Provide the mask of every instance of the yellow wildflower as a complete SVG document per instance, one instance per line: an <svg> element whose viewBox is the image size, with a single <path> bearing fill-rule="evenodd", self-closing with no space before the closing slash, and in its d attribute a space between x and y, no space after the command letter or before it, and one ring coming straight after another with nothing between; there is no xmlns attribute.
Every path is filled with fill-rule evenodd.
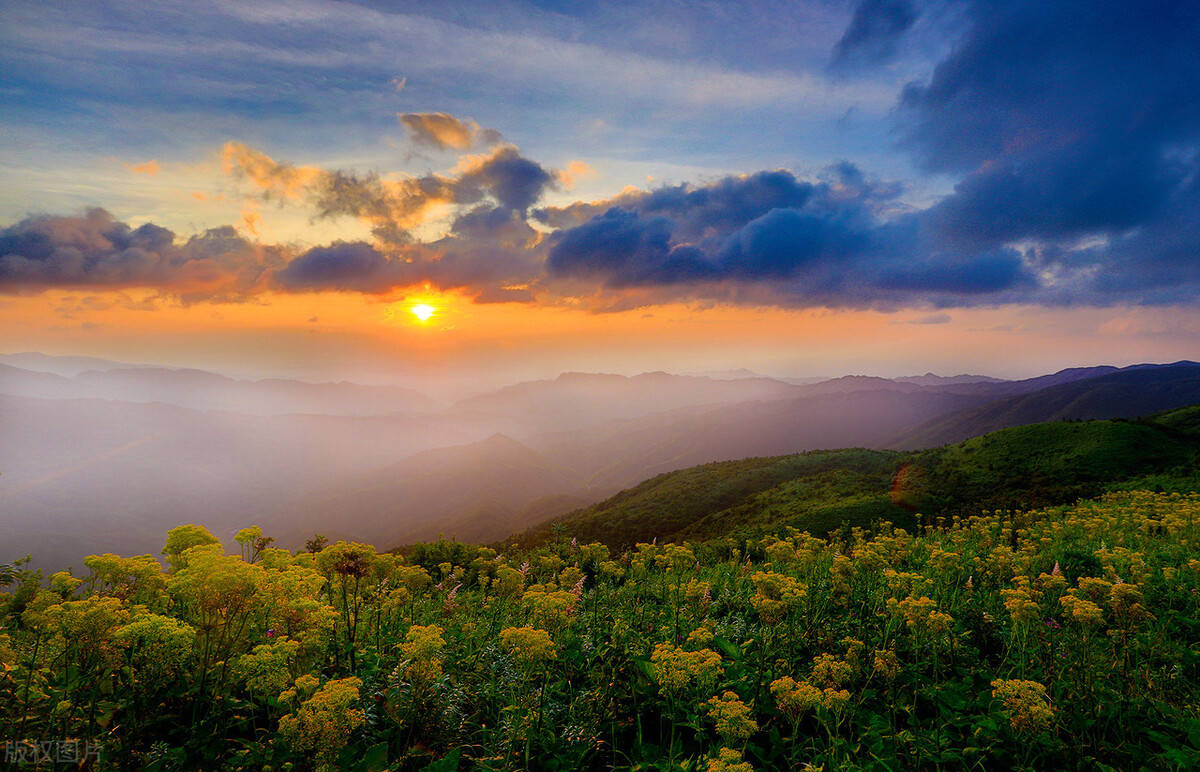
<svg viewBox="0 0 1200 772"><path fill-rule="evenodd" d="M722 747L719 751L717 758L709 759L706 770L710 772L753 772L753 766L747 762L743 761L742 753L733 749Z"/></svg>
<svg viewBox="0 0 1200 772"><path fill-rule="evenodd" d="M1002 680L998 679L991 682L993 698L1002 700L1004 704L1003 709L1013 728L1018 731L1037 731L1048 727L1054 716L1054 710L1049 704L1045 686L1035 681L1025 680Z"/></svg>
<svg viewBox="0 0 1200 772"><path fill-rule="evenodd" d="M898 674L900 669L900 663L894 651L890 649L885 650L876 650L874 654L874 671L882 676L887 681L893 681Z"/></svg>
<svg viewBox="0 0 1200 772"><path fill-rule="evenodd" d="M1103 612L1099 605L1089 600L1072 595L1065 595L1060 599L1060 603L1071 615L1076 622L1088 626L1097 626L1103 623Z"/></svg>
<svg viewBox="0 0 1200 772"><path fill-rule="evenodd" d="M807 586L792 577L771 571L755 572L751 579L757 591L751 602L765 622L771 623L778 622L794 609L807 594Z"/></svg>
<svg viewBox="0 0 1200 772"><path fill-rule="evenodd" d="M322 772L337 770L337 755L348 741L350 734L365 721L365 712L352 706L359 700L361 679L351 677L327 682L293 712L282 717L279 723L279 733L284 740L295 752L309 752L313 754L316 769Z"/></svg>
<svg viewBox="0 0 1200 772"><path fill-rule="evenodd" d="M501 631L500 636L502 644L521 661L531 665L555 659L557 650L547 631L530 627L515 628L511 627Z"/></svg>
<svg viewBox="0 0 1200 772"><path fill-rule="evenodd" d="M559 590L539 590L529 589L522 595L522 602L529 608L533 622L545 628L554 629L564 625L578 600L577 596L570 592Z"/></svg>
<svg viewBox="0 0 1200 772"><path fill-rule="evenodd" d="M705 703L705 707L709 708L708 715L715 721L717 734L723 739L732 743L745 741L758 729L757 723L753 720L751 708L742 701L734 691L726 691L719 697L714 697Z"/></svg>
<svg viewBox="0 0 1200 772"><path fill-rule="evenodd" d="M830 654L822 654L814 659L812 672L810 680L815 684L821 685L825 688L841 686L851 678L852 670L851 666L847 663Z"/></svg>
<svg viewBox="0 0 1200 772"><path fill-rule="evenodd" d="M425 685L437 680L442 675L442 660L438 656L444 647L443 629L435 624L428 626L414 626L409 629L404 643L400 645L402 656L409 661L407 673L411 681L416 684Z"/></svg>
<svg viewBox="0 0 1200 772"><path fill-rule="evenodd" d="M670 696L684 692L694 685L703 688L709 688L716 680L722 671L721 656L710 650L688 651L666 643L657 643L652 653L651 660L656 680L659 684L660 692L665 696Z"/></svg>
<svg viewBox="0 0 1200 772"><path fill-rule="evenodd" d="M798 682L787 676L774 680L770 685L770 691L776 700L776 704L779 710L793 720L797 719L804 713L821 704L822 696L821 690L806 682Z"/></svg>

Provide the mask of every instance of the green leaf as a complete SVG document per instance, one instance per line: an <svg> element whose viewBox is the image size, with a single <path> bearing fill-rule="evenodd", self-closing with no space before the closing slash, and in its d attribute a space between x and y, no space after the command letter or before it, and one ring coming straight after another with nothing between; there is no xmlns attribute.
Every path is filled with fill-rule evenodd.
<svg viewBox="0 0 1200 772"><path fill-rule="evenodd" d="M459 763L461 755L461 749L456 748L443 758L433 762L424 768L424 772L456 772L459 767Z"/></svg>
<svg viewBox="0 0 1200 772"><path fill-rule="evenodd" d="M381 742L374 745L366 751L360 763L360 769L364 772L382 772L388 768L388 742Z"/></svg>
<svg viewBox="0 0 1200 772"><path fill-rule="evenodd" d="M728 640L721 637L714 638L714 643L721 652L732 659L737 660L742 656L742 651L739 647Z"/></svg>

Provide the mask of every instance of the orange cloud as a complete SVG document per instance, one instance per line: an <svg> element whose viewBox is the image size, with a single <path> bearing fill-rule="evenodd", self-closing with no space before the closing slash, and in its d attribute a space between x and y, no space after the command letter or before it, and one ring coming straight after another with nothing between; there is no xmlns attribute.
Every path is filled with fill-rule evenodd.
<svg viewBox="0 0 1200 772"><path fill-rule="evenodd" d="M129 164L128 167L133 173L151 176L157 175L161 170L161 166L157 160L153 159L147 162L136 164Z"/></svg>
<svg viewBox="0 0 1200 772"><path fill-rule="evenodd" d="M415 142L440 149L466 150L478 145L483 146L497 144L502 140L500 134L494 130L483 128L473 121L460 119L446 113L402 113L397 116Z"/></svg>
<svg viewBox="0 0 1200 772"><path fill-rule="evenodd" d="M596 175L596 170L584 161L578 160L572 160L567 164L566 168L558 171L557 176L562 185L565 190L571 190L575 185L579 181L592 178Z"/></svg>
<svg viewBox="0 0 1200 772"><path fill-rule="evenodd" d="M261 190L264 198L300 199L308 188L316 182L324 172L316 167L295 166L277 162L264 153L241 143L231 141L224 145L221 152L223 168L226 173L249 182Z"/></svg>

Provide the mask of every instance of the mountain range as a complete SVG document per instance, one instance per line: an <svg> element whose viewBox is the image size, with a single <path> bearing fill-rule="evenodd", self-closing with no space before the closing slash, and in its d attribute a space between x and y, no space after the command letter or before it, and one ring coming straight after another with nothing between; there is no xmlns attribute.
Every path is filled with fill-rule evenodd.
<svg viewBox="0 0 1200 772"><path fill-rule="evenodd" d="M546 520L591 506L657 475L710 463L844 447L908 451L942 445L1001 428L1045 421L1130 417L1200 402L1200 366L1194 363L1070 369L1032 379L1007 381L979 376L884 378L849 376L806 384L759 376L720 378L650 373L632 377L578 373L516 385L445 404L405 388L341 383L316 384L285 379L240 380L203 371L119 365L95 370L95 361L61 363L22 354L22 364L58 367L57 374L0 363L0 528L1 562L31 551L48 565L78 564L83 555L104 551L157 552L166 529L184 522L203 522L224 538L250 522L260 525L286 546L297 546L314 533L391 545L444 536L479 542L495 541ZM884 474L873 466L855 474Z"/></svg>

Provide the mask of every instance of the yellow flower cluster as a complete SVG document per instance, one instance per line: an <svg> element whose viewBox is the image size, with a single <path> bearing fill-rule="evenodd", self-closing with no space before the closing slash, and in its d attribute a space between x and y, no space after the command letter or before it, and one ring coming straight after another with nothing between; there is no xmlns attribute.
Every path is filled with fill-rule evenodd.
<svg viewBox="0 0 1200 772"><path fill-rule="evenodd" d="M599 565L599 569L600 575L614 582L618 582L625 577L625 570L619 563L609 560L604 560Z"/></svg>
<svg viewBox="0 0 1200 772"><path fill-rule="evenodd" d="M926 597L911 597L900 600L889 599L887 605L894 615L902 617L911 631L920 633L924 632L936 636L941 636L948 633L953 623L953 619L950 615L938 610L936 602L932 598Z"/></svg>
<svg viewBox="0 0 1200 772"><path fill-rule="evenodd" d="M1038 682L1029 680L1004 680L998 679L991 682L993 698L1003 700L1003 710L1015 730L1036 732L1049 726L1054 719L1054 711L1049 703L1045 686Z"/></svg>
<svg viewBox="0 0 1200 772"><path fill-rule="evenodd" d="M765 622L772 623L778 622L795 609L807 594L807 586L793 577L771 571L760 571L752 575L751 579L756 591L751 603Z"/></svg>
<svg viewBox="0 0 1200 772"><path fill-rule="evenodd" d="M1129 583L1117 583L1111 587L1109 599L1110 605L1116 618L1126 625L1153 617L1142 605L1143 594L1137 587Z"/></svg>
<svg viewBox="0 0 1200 772"><path fill-rule="evenodd" d="M725 691L721 696L710 699L704 705L708 710L708 716L715 721L717 734L726 742L735 743L746 741L759 727L752 717L752 710L732 691Z"/></svg>
<svg viewBox="0 0 1200 772"><path fill-rule="evenodd" d="M711 645L715 637L711 626L712 622L708 622L692 631L687 637L686 643L693 648L705 648Z"/></svg>
<svg viewBox="0 0 1200 772"><path fill-rule="evenodd" d="M1040 620L1041 613L1034 588L1030 586L1028 578L1024 576L1014 576L1013 580L1016 586L1010 589L1005 589L1001 591L1005 608L1009 613L1015 625L1030 625Z"/></svg>
<svg viewBox="0 0 1200 772"><path fill-rule="evenodd" d="M442 661L439 655L446 644L443 636L444 630L435 624L428 626L412 626L407 632L405 642L400 646L402 655L409 663L407 671L408 676L414 684L426 685L438 679L442 673Z"/></svg>
<svg viewBox="0 0 1200 772"><path fill-rule="evenodd" d="M293 712L282 717L279 723L279 734L294 751L313 753L316 769L321 772L337 769L337 755L346 744L351 733L365 721L364 711L355 707L360 695L361 679L351 677L329 681L318 689Z"/></svg>
<svg viewBox="0 0 1200 772"><path fill-rule="evenodd" d="M876 650L874 654L874 671L882 676L887 681L893 681L899 673L900 669L900 663L894 651L890 649Z"/></svg>
<svg viewBox="0 0 1200 772"><path fill-rule="evenodd" d="M399 566L395 573L395 580L406 587L412 594L418 594L422 592L432 583L432 579L426 570L420 566Z"/></svg>
<svg viewBox="0 0 1200 772"><path fill-rule="evenodd" d="M651 655L651 663L662 694L667 697L680 694L694 687L704 690L710 688L722 672L722 663L720 655L710 650L688 651L667 643L657 643Z"/></svg>
<svg viewBox="0 0 1200 772"><path fill-rule="evenodd" d="M499 566L496 571L492 586L495 593L502 597L512 597L522 592L524 585L525 577L521 572L509 566Z"/></svg>
<svg viewBox="0 0 1200 772"><path fill-rule="evenodd" d="M815 709L822 701L822 691L806 681L797 682L791 677L785 676L773 681L770 685L770 691L775 698L778 709L792 720L796 720L807 711Z"/></svg>
<svg viewBox="0 0 1200 772"><path fill-rule="evenodd" d="M736 750L724 747L720 749L717 757L709 760L706 768L707 772L753 772L753 766L747 762L743 761L743 754Z"/></svg>
<svg viewBox="0 0 1200 772"><path fill-rule="evenodd" d="M1060 604L1072 617L1077 623L1087 626L1100 626L1103 622L1103 612L1100 606L1092 601L1070 593L1060 598Z"/></svg>
<svg viewBox="0 0 1200 772"><path fill-rule="evenodd" d="M685 571L694 567L697 561L694 552L685 546L674 544L668 544L655 556L654 562L660 569L670 571Z"/></svg>
<svg viewBox="0 0 1200 772"><path fill-rule="evenodd" d="M578 600L573 593L563 590L537 590L529 589L522 595L522 602L529 610L534 623L549 629L556 629L566 623Z"/></svg>
<svg viewBox="0 0 1200 772"><path fill-rule="evenodd" d="M850 665L831 654L820 654L814 659L812 671L810 678L811 682L824 688L840 686L849 681L852 675L852 669Z"/></svg>
<svg viewBox="0 0 1200 772"><path fill-rule="evenodd" d="M233 671L234 677L243 682L252 693L263 695L280 693L292 678L291 670L300 647L300 642L283 637L272 644L263 644L255 647L251 653L241 656L234 662Z"/></svg>
<svg viewBox="0 0 1200 772"><path fill-rule="evenodd" d="M782 566L796 562L798 556L797 551L790 540L780 539L772 537L766 537L760 543L769 562Z"/></svg>
<svg viewBox="0 0 1200 772"><path fill-rule="evenodd" d="M855 573L854 561L845 555L837 554L834 558L830 569L832 590L839 599L846 599L852 593L852 583Z"/></svg>
<svg viewBox="0 0 1200 772"><path fill-rule="evenodd" d="M536 664L555 659L558 650L547 631L530 627L511 627L501 630L500 635L502 645L521 661L527 664Z"/></svg>

